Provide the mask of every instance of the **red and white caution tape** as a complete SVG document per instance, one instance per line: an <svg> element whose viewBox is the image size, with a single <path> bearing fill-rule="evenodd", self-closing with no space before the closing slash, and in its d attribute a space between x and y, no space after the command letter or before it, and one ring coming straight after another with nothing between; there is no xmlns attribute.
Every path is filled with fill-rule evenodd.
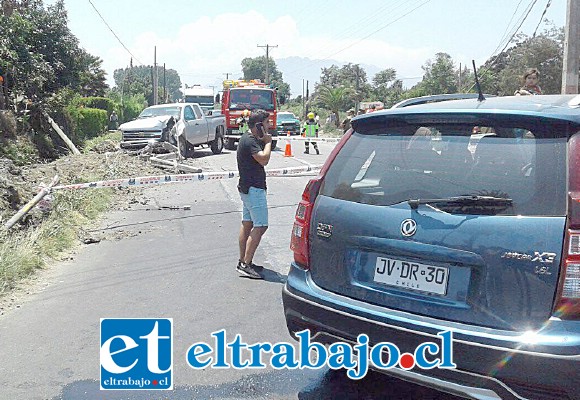
<svg viewBox="0 0 580 400"><path fill-rule="evenodd" d="M333 143L337 143L343 138L325 138L317 137L319 138L313 137L291 136L273 136L272 140L281 141L299 141L320 142ZM223 137L230 138L239 139L241 136L231 135L226 135Z"/></svg>
<svg viewBox="0 0 580 400"><path fill-rule="evenodd" d="M125 187L143 187L141 186L175 183L195 182L228 179L239 177L238 171L228 171L224 172L212 172L188 174L162 175L99 181L67 185L54 186L51 190L77 189L98 188ZM303 166L266 170L266 175L271 177L288 176L317 171L321 169L321 165L316 166Z"/></svg>

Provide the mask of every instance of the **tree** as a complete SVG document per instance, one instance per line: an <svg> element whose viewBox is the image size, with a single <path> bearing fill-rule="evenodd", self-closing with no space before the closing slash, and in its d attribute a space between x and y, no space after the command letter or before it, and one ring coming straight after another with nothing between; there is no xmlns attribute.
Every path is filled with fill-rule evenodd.
<svg viewBox="0 0 580 400"><path fill-rule="evenodd" d="M248 80L255 79L259 79L264 83L266 80L266 56L260 56L253 58L244 58L241 63L243 74L243 79ZM273 59L269 58L268 61L268 69L270 84L273 87L277 87L277 94L281 103L285 103L290 97L291 93L289 84L283 81L283 74L277 69L277 65Z"/></svg>
<svg viewBox="0 0 580 400"><path fill-rule="evenodd" d="M373 88L371 91L371 95L372 99L384 102L386 107L389 107L401 100L404 91L402 80L396 78L396 70L392 68L388 68L377 73L373 79Z"/></svg>
<svg viewBox="0 0 580 400"><path fill-rule="evenodd" d="M458 72L455 68L453 60L449 54L440 52L436 54L436 58L435 61L428 60L422 68L424 72L423 80L419 83L420 89L428 95L441 94L456 93L457 91Z"/></svg>
<svg viewBox="0 0 580 400"><path fill-rule="evenodd" d="M106 87L104 72L101 67L101 60L91 55L79 46L78 40L70 31L67 24L67 15L63 0L59 0L45 9L41 0L11 1L4 0L2 4L2 13L0 17L0 70L5 71L9 82L9 88L13 99L21 95L34 101L48 98L64 88L72 89L78 92L101 95Z"/></svg>
<svg viewBox="0 0 580 400"><path fill-rule="evenodd" d="M318 93L318 86L325 86L334 88L341 87L349 87L353 88L352 95L352 102L359 101L368 97L371 92L371 85L368 84L366 71L358 64L349 63L339 68L336 64L328 68L322 68L320 82L315 88Z"/></svg>
<svg viewBox="0 0 580 400"><path fill-rule="evenodd" d="M341 87L333 87L325 85L322 85L317 88L316 98L319 105L329 110L336 115L335 121L337 128L339 125L339 111L347 108L355 91L352 88L343 86Z"/></svg>
<svg viewBox="0 0 580 400"><path fill-rule="evenodd" d="M563 28L552 27L535 37L530 37L523 34L516 36L514 45L498 55L487 60L479 74L484 77L490 74L492 78L485 90L489 90L501 95L511 95L522 86L522 77L525 71L530 68L537 68L540 72L540 85L544 94L556 94L561 92L564 33Z"/></svg>
<svg viewBox="0 0 580 400"><path fill-rule="evenodd" d="M113 74L116 87L114 89L124 95L132 96L141 95L145 96L149 105L153 104L153 66L138 66L120 69L116 69ZM176 70L166 68L165 72L167 91L167 96L169 101L176 101L182 98L184 94L180 91L181 85L180 77ZM158 96L158 103L166 102L163 98L163 68L158 66L159 85Z"/></svg>

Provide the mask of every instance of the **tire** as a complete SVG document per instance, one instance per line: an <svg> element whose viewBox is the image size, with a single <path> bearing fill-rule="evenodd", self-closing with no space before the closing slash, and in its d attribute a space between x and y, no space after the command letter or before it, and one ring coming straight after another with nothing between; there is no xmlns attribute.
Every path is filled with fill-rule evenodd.
<svg viewBox="0 0 580 400"><path fill-rule="evenodd" d="M272 140L271 144L271 148L272 150L276 148L277 142L277 140Z"/></svg>
<svg viewBox="0 0 580 400"><path fill-rule="evenodd" d="M235 150L235 140L231 138L227 138L225 145L226 149L229 150Z"/></svg>
<svg viewBox="0 0 580 400"><path fill-rule="evenodd" d="M182 157L187 158L188 158L192 157L193 153L193 147L186 142L184 135L180 135L178 139L178 145L179 151Z"/></svg>
<svg viewBox="0 0 580 400"><path fill-rule="evenodd" d="M223 136L219 135L211 142L210 147L213 154L219 154L222 152L224 145L224 141Z"/></svg>

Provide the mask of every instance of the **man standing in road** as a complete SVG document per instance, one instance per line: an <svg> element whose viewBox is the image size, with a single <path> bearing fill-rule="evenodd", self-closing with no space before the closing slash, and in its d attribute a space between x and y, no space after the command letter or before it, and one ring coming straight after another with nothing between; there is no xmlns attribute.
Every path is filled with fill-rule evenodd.
<svg viewBox="0 0 580 400"><path fill-rule="evenodd" d="M271 145L272 137L268 132L270 125L267 111L259 109L251 112L248 122L249 131L243 134L240 139L237 150L237 160L239 175L239 181L238 188L243 205L243 214L239 237L239 260L236 268L239 273L252 279L263 279L259 272L263 267L253 264L253 258L262 237L268 227L268 212L266 196L266 176L264 167L268 164L271 154Z"/></svg>
<svg viewBox="0 0 580 400"><path fill-rule="evenodd" d="M314 138L318 137L319 126L315 118L315 113L311 112L307 114L308 120L304 123L302 131L302 135L307 138ZM304 153L309 155L309 146L310 142L306 140L305 145L305 149ZM320 154L317 146L317 142L313 141L312 143L316 154Z"/></svg>

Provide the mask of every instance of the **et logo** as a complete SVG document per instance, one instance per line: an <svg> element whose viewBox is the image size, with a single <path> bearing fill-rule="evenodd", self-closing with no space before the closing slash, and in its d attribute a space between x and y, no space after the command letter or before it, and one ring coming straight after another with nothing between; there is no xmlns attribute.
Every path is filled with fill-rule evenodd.
<svg viewBox="0 0 580 400"><path fill-rule="evenodd" d="M100 323L100 390L173 390L173 338L172 319L109 319L101 318Z"/></svg>

